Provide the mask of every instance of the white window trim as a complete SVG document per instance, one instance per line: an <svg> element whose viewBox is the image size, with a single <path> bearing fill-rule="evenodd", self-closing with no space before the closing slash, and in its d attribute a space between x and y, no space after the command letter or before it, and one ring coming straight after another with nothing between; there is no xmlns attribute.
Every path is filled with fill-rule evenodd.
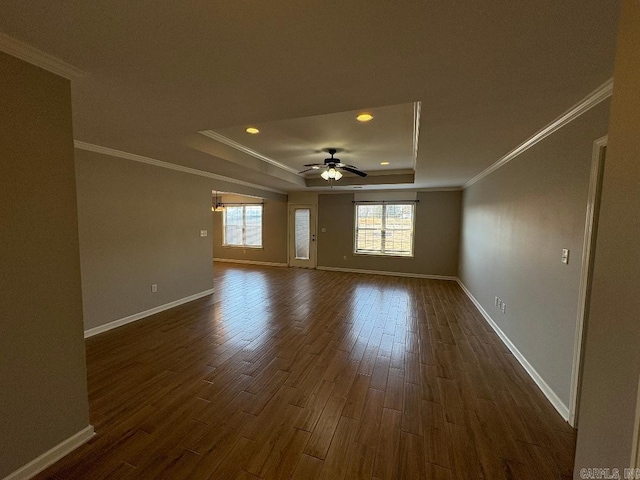
<svg viewBox="0 0 640 480"><path fill-rule="evenodd" d="M222 233L223 237L222 242L222 247L227 248L259 249L263 249L264 225L264 204L255 204L249 203L247 204L237 204L232 207L242 207L242 244L228 244L226 241L226 218L227 210L225 209L222 216ZM246 238L246 206L257 206L261 207L261 228L260 245L249 245L245 244Z"/></svg>
<svg viewBox="0 0 640 480"><path fill-rule="evenodd" d="M413 258L415 249L415 227L416 205L415 201L410 202L404 201L397 201L387 202L383 201L377 202L356 202L354 204L354 218L353 241L353 254L356 255L382 257ZM382 205L382 222L381 235L382 233L381 245L384 250L384 240L386 229L386 205L407 205L411 206L412 212L411 239L411 251L407 254L399 253L395 251L387 253L383 250L376 250L369 251L357 249L358 217L357 208L362 205Z"/></svg>

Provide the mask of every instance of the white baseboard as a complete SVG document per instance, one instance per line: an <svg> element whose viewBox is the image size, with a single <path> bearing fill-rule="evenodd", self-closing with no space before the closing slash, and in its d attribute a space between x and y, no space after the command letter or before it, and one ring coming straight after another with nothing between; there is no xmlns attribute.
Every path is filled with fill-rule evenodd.
<svg viewBox="0 0 640 480"><path fill-rule="evenodd" d="M262 261L258 261L238 259L234 259L218 258L214 257L213 260L215 262L236 263L241 264L247 264L258 265L269 266L286 267L289 265L286 263L268 262Z"/></svg>
<svg viewBox="0 0 640 480"><path fill-rule="evenodd" d="M456 281L458 277L452 276L447 276L412 273L373 270L355 269L337 267L321 266L317 266L317 270L334 271L352 273L370 274L388 276L390 276L430 279L441 280Z"/></svg>
<svg viewBox="0 0 640 480"><path fill-rule="evenodd" d="M487 322L492 328L542 391L547 398L565 421L569 421L569 409L556 394L527 360L524 356L511 341L462 282L458 277L457 282L466 294L483 316Z"/></svg>
<svg viewBox="0 0 640 480"><path fill-rule="evenodd" d="M93 336L138 320L163 311L203 297L213 293L215 289L209 289L204 291L163 305L116 320L84 331L84 338L88 338Z"/></svg>
<svg viewBox="0 0 640 480"><path fill-rule="evenodd" d="M94 428L91 424L55 446L46 452L17 470L5 477L4 480L28 480L47 468L88 441L95 435Z"/></svg>

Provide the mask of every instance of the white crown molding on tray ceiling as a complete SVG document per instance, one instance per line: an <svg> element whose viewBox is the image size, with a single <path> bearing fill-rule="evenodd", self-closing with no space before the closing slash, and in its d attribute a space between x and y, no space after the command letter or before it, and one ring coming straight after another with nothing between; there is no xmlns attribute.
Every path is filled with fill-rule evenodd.
<svg viewBox="0 0 640 480"><path fill-rule="evenodd" d="M268 187L209 172L196 169L155 159L131 153L97 145L77 140L74 140L74 146L79 149L112 156L165 168L195 175L206 177L248 187L272 192L280 194L286 194L286 192Z"/></svg>
<svg viewBox="0 0 640 480"><path fill-rule="evenodd" d="M11 55L70 80L78 79L87 74L80 69L57 58L33 47L4 33L0 32L0 50Z"/></svg>
<svg viewBox="0 0 640 480"><path fill-rule="evenodd" d="M211 130L205 130L198 133L217 141L260 160L270 164L294 174L299 175L297 170L281 163L245 146Z"/></svg>
<svg viewBox="0 0 640 480"><path fill-rule="evenodd" d="M612 77L559 117L514 149L477 175L466 182L463 186L464 190L504 165L519 155L572 121L611 96L613 91L613 84L614 80Z"/></svg>
<svg viewBox="0 0 640 480"><path fill-rule="evenodd" d="M417 162L418 146L420 126L421 106L421 101L414 102L413 137L413 167L414 173L417 169Z"/></svg>

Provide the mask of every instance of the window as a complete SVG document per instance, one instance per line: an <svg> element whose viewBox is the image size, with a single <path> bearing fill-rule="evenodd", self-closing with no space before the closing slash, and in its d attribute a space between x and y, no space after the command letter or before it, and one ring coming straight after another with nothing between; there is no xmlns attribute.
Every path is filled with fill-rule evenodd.
<svg viewBox="0 0 640 480"><path fill-rule="evenodd" d="M223 245L230 246L238 246L258 248L262 247L262 221L263 205L242 205L240 206L226 206L223 215Z"/></svg>
<svg viewBox="0 0 640 480"><path fill-rule="evenodd" d="M400 203L369 203L355 205L355 253L381 255L406 256L413 256L413 250L414 204Z"/></svg>
<svg viewBox="0 0 640 480"><path fill-rule="evenodd" d="M310 259L310 208L295 208L294 219L294 233L295 259L308 260Z"/></svg>

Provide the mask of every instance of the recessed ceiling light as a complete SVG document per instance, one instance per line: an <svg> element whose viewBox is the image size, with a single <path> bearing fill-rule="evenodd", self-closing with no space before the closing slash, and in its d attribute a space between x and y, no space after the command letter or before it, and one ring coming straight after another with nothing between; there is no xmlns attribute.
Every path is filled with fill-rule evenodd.
<svg viewBox="0 0 640 480"><path fill-rule="evenodd" d="M356 118L358 121L363 122L367 122L373 119L373 115L369 113L360 113Z"/></svg>
<svg viewBox="0 0 640 480"><path fill-rule="evenodd" d="M253 127L249 127L244 131L249 134L257 134L261 131L257 128Z"/></svg>
<svg viewBox="0 0 640 480"><path fill-rule="evenodd" d="M380 165L388 165L391 163L387 161L383 161L385 162L380 162Z"/></svg>

